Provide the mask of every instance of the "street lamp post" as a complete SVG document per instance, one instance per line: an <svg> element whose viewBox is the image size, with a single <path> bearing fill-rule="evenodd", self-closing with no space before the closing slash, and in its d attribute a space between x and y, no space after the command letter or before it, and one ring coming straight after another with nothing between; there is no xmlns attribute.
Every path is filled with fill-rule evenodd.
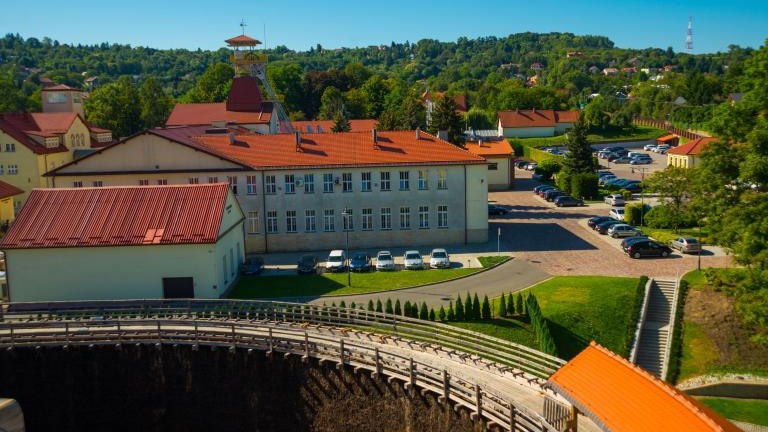
<svg viewBox="0 0 768 432"><path fill-rule="evenodd" d="M641 203L640 226L641 230L642 230L644 222L644 214L645 210L644 203L644 194L642 190L640 191ZM644 176L646 169L645 167L640 167L636 168L632 168L632 173L634 173L635 169L639 170L641 174L641 182L644 181Z"/></svg>
<svg viewBox="0 0 768 432"><path fill-rule="evenodd" d="M345 253L346 263L348 278L348 286L352 287L351 282L351 270L349 252L349 227L350 229L349 221L347 218L351 216L349 209L345 207L342 212L342 215L344 219L344 224L346 239L346 249Z"/></svg>

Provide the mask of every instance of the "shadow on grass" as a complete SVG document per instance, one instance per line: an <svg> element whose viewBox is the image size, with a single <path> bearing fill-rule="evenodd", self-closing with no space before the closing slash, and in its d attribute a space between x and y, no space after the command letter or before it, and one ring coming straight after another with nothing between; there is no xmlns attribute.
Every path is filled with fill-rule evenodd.
<svg viewBox="0 0 768 432"><path fill-rule="evenodd" d="M566 360L569 360L578 354L588 346L590 341L555 322L547 318L549 328L558 350L559 357Z"/></svg>
<svg viewBox="0 0 768 432"><path fill-rule="evenodd" d="M289 276L243 276L238 284L229 294L229 298L247 299L303 296L316 297L341 289L346 285L320 275L291 275Z"/></svg>

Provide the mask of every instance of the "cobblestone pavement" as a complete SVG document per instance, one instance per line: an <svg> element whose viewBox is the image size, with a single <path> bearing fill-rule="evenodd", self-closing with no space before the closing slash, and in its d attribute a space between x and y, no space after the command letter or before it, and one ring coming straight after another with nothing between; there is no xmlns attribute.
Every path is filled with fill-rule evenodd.
<svg viewBox="0 0 768 432"><path fill-rule="evenodd" d="M586 218L597 215L607 215L608 207L602 204L595 204L574 208L558 208L534 195L531 190L537 183L530 179L530 173L517 169L516 190L490 193L489 200L506 206L511 212L502 218L492 219L490 228L494 233L498 227L502 230L502 250L508 251L519 260L524 260L552 275L587 275L675 277L698 267L698 256L673 253L669 258L645 258L638 260L631 259L618 248L618 241L596 233L586 226ZM719 248L705 247L706 251L701 255L701 267L723 267L730 264L730 257L723 254Z"/></svg>

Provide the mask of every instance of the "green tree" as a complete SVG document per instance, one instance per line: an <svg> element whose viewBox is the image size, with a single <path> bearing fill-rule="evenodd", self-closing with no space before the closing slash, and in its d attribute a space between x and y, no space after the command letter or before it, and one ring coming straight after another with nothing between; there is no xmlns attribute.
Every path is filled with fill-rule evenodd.
<svg viewBox="0 0 768 432"><path fill-rule="evenodd" d="M435 308L430 308L428 318L431 321L435 321L436 317L436 315L434 309Z"/></svg>
<svg viewBox="0 0 768 432"><path fill-rule="evenodd" d="M554 158L550 158L542 161L538 164L535 170L537 174L541 175L542 180L550 180L552 176L560 172L562 168L561 162Z"/></svg>
<svg viewBox="0 0 768 432"><path fill-rule="evenodd" d="M429 310L426 303L422 302L419 312L418 318L424 320L428 320L429 318Z"/></svg>
<svg viewBox="0 0 768 432"><path fill-rule="evenodd" d="M503 318L507 316L507 311L506 298L504 293L502 293L499 303L498 312L498 316Z"/></svg>
<svg viewBox="0 0 768 432"><path fill-rule="evenodd" d="M446 321L446 313L445 309L441 304L438 314L438 318L441 322Z"/></svg>
<svg viewBox="0 0 768 432"><path fill-rule="evenodd" d="M194 87L183 97L183 102L190 103L204 103L221 102L227 99L231 86L232 80L234 76L234 70L228 63L216 63L208 67L196 82Z"/></svg>
<svg viewBox="0 0 768 432"><path fill-rule="evenodd" d="M385 308L385 313L389 314L393 314L394 310L393 311L393 306L392 302L390 298L388 298L386 299Z"/></svg>
<svg viewBox="0 0 768 432"><path fill-rule="evenodd" d="M589 130L598 131L606 130L609 126L611 118L607 112L602 96L598 96L589 103L584 110L583 117L584 124Z"/></svg>
<svg viewBox="0 0 768 432"><path fill-rule="evenodd" d="M395 302L394 309L394 314L398 316L402 315L402 313L401 304L399 299L398 298Z"/></svg>
<svg viewBox="0 0 768 432"><path fill-rule="evenodd" d="M302 87L303 73L301 66L297 62L280 61L275 62L270 62L267 66L268 76L273 88L283 102L285 109L290 113L301 112L303 95L304 92Z"/></svg>
<svg viewBox="0 0 768 432"><path fill-rule="evenodd" d="M338 114L344 115L344 102L342 94L340 90L333 86L327 86L322 95L320 108L317 116L319 120L334 120Z"/></svg>
<svg viewBox="0 0 768 432"><path fill-rule="evenodd" d="M456 316L452 300L449 301L449 306L447 314L447 319L448 321L452 321L456 320Z"/></svg>
<svg viewBox="0 0 768 432"><path fill-rule="evenodd" d="M465 311L463 303L461 298L461 294L457 295L455 314L455 317L457 321L464 321L465 319Z"/></svg>
<svg viewBox="0 0 768 432"><path fill-rule="evenodd" d="M472 299L469 293L468 292L466 293L464 306L465 304L465 318L467 321L475 319L475 317L473 311L473 304Z"/></svg>
<svg viewBox="0 0 768 432"><path fill-rule="evenodd" d="M591 147L587 138L587 128L584 121L584 116L580 115L578 120L567 133L567 144L569 152L564 159L563 164L564 169L568 174L583 173L593 173L595 169L595 164Z"/></svg>
<svg viewBox="0 0 768 432"><path fill-rule="evenodd" d="M672 227L676 233L681 226L681 222L687 218L690 219L690 213L689 199L694 189L694 180L695 170L672 166L668 166L665 170L655 172L645 179L643 183L645 189L651 192L658 193L662 202L669 208L672 219Z"/></svg>
<svg viewBox="0 0 768 432"><path fill-rule="evenodd" d="M172 99L163 89L160 84L154 77L151 76L144 79L139 88L139 96L141 115L141 119L144 128L152 128L164 125L173 105Z"/></svg>
<svg viewBox="0 0 768 432"><path fill-rule="evenodd" d="M479 299L477 293L475 293L474 296L472 303L472 316L473 320L478 320L482 319L481 308L481 304Z"/></svg>
<svg viewBox="0 0 768 432"><path fill-rule="evenodd" d="M5 112L24 112L26 109L26 101L24 96L18 87L14 84L13 79L9 76L0 75L0 96L0 113Z"/></svg>
<svg viewBox="0 0 768 432"><path fill-rule="evenodd" d="M448 136L446 141L459 145L464 143L464 122L462 118L456 111L457 108L454 101L451 97L446 96L444 97L438 97L435 103L431 116L431 120L428 129L431 134L436 134L440 131L446 131Z"/></svg>
<svg viewBox="0 0 768 432"><path fill-rule="evenodd" d="M370 311L374 311L374 303L372 299L369 299L367 310Z"/></svg>
<svg viewBox="0 0 768 432"><path fill-rule="evenodd" d="M491 309L489 301L489 300L486 294L484 296L481 307L481 317L483 320L487 320L491 319Z"/></svg>
<svg viewBox="0 0 768 432"><path fill-rule="evenodd" d="M403 312L403 316L407 317L411 317L411 304L409 300L406 300L404 304Z"/></svg>
<svg viewBox="0 0 768 432"><path fill-rule="evenodd" d="M332 132L336 133L343 132L348 132L351 130L351 126L350 122L347 118L343 111L339 111L334 117L334 123L332 127Z"/></svg>
<svg viewBox="0 0 768 432"><path fill-rule="evenodd" d="M381 313L383 312L383 307L382 303L380 299L377 299L376 304L376 312Z"/></svg>
<svg viewBox="0 0 768 432"><path fill-rule="evenodd" d="M121 77L118 81L104 85L92 92L86 102L86 109L88 120L100 127L112 130L113 134L118 137L126 137L142 129L141 110L138 91L130 77Z"/></svg>
<svg viewBox="0 0 768 432"><path fill-rule="evenodd" d="M521 292L516 295L515 302L515 310L516 314L522 316L524 311L523 301L523 297Z"/></svg>

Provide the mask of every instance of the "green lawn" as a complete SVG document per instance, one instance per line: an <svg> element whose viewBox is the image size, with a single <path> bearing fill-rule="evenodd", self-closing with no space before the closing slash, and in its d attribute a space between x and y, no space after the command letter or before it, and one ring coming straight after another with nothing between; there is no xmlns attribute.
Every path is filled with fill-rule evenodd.
<svg viewBox="0 0 768 432"><path fill-rule="evenodd" d="M489 321L469 322L449 322L451 325L517 343L537 349L539 348L535 338L535 333L529 324L517 320L497 318Z"/></svg>
<svg viewBox="0 0 768 432"><path fill-rule="evenodd" d="M693 322L684 320L683 327L682 355L680 361L680 371L677 381L679 382L688 378L709 373L713 364L719 360L719 351L716 345L707 335L701 326Z"/></svg>
<svg viewBox="0 0 768 432"><path fill-rule="evenodd" d="M455 269L383 272L355 273L351 274L352 286L347 286L347 273L324 273L320 275L252 276L243 276L238 284L229 295L230 298L244 299L309 296L326 296L345 295L392 290L441 281L471 274L481 270L478 268L455 268Z"/></svg>
<svg viewBox="0 0 768 432"><path fill-rule="evenodd" d="M671 240L680 236L685 236L689 237L700 238L702 242L706 244L708 241L708 228L704 227L700 233L698 228L682 228L675 232L671 229L644 228L643 230L645 233L663 243L668 244Z"/></svg>
<svg viewBox="0 0 768 432"><path fill-rule="evenodd" d="M635 126L631 131L615 130L611 130L598 134L589 134L588 137L589 144L595 144L626 141L636 141L654 139L665 134L665 130L644 126ZM515 138L511 139L525 145L536 147L557 146L566 144L567 140L566 135L559 135L559 136L539 138Z"/></svg>
<svg viewBox="0 0 768 432"><path fill-rule="evenodd" d="M484 268L487 268L506 261L511 258L508 256L483 256L478 258L478 260Z"/></svg>
<svg viewBox="0 0 768 432"><path fill-rule="evenodd" d="M760 425L764 426L768 426L768 400L743 399L710 397L699 397L698 400L725 417L731 419Z"/></svg>

